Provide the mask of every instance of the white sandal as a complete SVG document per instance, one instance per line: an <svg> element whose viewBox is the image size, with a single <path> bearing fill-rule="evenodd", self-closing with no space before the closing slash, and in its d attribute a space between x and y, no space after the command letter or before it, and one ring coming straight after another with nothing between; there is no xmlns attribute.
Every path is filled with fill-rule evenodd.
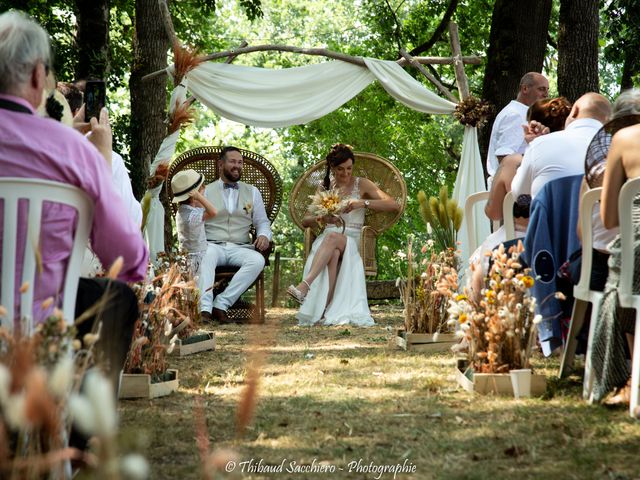
<svg viewBox="0 0 640 480"><path fill-rule="evenodd" d="M303 304L307 295L304 294L298 289L293 285L290 285L287 289L287 293L295 300L300 304ZM310 290L310 285L304 280L303 279L303 283L305 283Z"/></svg>

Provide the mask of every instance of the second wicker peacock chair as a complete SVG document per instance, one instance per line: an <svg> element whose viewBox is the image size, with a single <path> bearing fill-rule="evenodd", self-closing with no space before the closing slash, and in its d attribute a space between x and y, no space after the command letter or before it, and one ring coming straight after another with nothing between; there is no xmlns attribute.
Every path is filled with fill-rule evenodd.
<svg viewBox="0 0 640 480"><path fill-rule="evenodd" d="M360 244L360 249L366 276L373 276L377 275L376 247L377 236L392 226L401 216L406 206L407 196L406 185L402 174L390 161L372 153L354 152L355 160L353 168L353 175L366 178L376 183L381 189L394 198L401 208L398 212L377 212L368 210L365 217L365 224L362 229ZM302 222L310 202L309 196L315 194L322 184L326 168L326 160L315 164L302 175L295 184L291 193L289 201L289 212L294 223L305 232L304 255L306 259L317 232L303 226Z"/></svg>

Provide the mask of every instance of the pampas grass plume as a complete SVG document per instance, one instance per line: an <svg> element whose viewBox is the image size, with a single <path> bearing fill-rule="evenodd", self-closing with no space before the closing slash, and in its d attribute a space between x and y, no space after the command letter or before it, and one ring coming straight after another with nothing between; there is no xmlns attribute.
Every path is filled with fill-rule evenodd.
<svg viewBox="0 0 640 480"><path fill-rule="evenodd" d="M54 368L49 380L49 386L51 391L57 396L63 398L70 390L73 382L74 374L74 360L69 356L63 356Z"/></svg>
<svg viewBox="0 0 640 480"><path fill-rule="evenodd" d="M74 423L81 433L88 435L94 435L96 428L96 423L94 415L93 408L89 399L84 396L77 394L71 394L68 403L70 415Z"/></svg>
<svg viewBox="0 0 640 480"><path fill-rule="evenodd" d="M128 454L121 460L120 467L120 471L124 478L130 480L144 480L149 478L150 469L147 460L141 454Z"/></svg>
<svg viewBox="0 0 640 480"><path fill-rule="evenodd" d="M115 406L114 393L110 382L100 373L96 370L89 370L86 375L84 389L85 394L93 407L96 430L96 434L103 437L111 437L116 433L117 423L117 418Z"/></svg>

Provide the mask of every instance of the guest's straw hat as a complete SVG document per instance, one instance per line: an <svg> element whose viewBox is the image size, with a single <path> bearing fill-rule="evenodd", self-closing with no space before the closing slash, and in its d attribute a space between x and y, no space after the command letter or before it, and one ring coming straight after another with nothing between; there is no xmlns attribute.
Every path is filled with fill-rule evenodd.
<svg viewBox="0 0 640 480"><path fill-rule="evenodd" d="M187 200L190 192L200 187L204 181L204 175L201 174L192 169L188 169L186 170L180 171L174 175L171 181L171 186L174 197L172 202L177 203Z"/></svg>

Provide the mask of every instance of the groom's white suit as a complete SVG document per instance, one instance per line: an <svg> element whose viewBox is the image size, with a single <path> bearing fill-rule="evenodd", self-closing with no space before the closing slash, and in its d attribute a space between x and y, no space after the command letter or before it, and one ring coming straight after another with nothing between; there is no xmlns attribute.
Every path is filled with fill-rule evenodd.
<svg viewBox="0 0 640 480"><path fill-rule="evenodd" d="M221 178L206 186L205 195L217 210L217 216L206 221L205 226L208 247L201 264L198 285L201 292L201 312L213 312L213 319L227 321L225 312L256 279L264 267L264 256L259 252L267 249L272 236L271 227L260 192L256 187L239 181L242 169L242 157L239 151L231 150L225 153L223 149L220 162ZM214 283L216 266L233 266L240 267L225 290L213 299L213 293L210 289ZM256 240L252 245L249 233L252 225L256 232Z"/></svg>

